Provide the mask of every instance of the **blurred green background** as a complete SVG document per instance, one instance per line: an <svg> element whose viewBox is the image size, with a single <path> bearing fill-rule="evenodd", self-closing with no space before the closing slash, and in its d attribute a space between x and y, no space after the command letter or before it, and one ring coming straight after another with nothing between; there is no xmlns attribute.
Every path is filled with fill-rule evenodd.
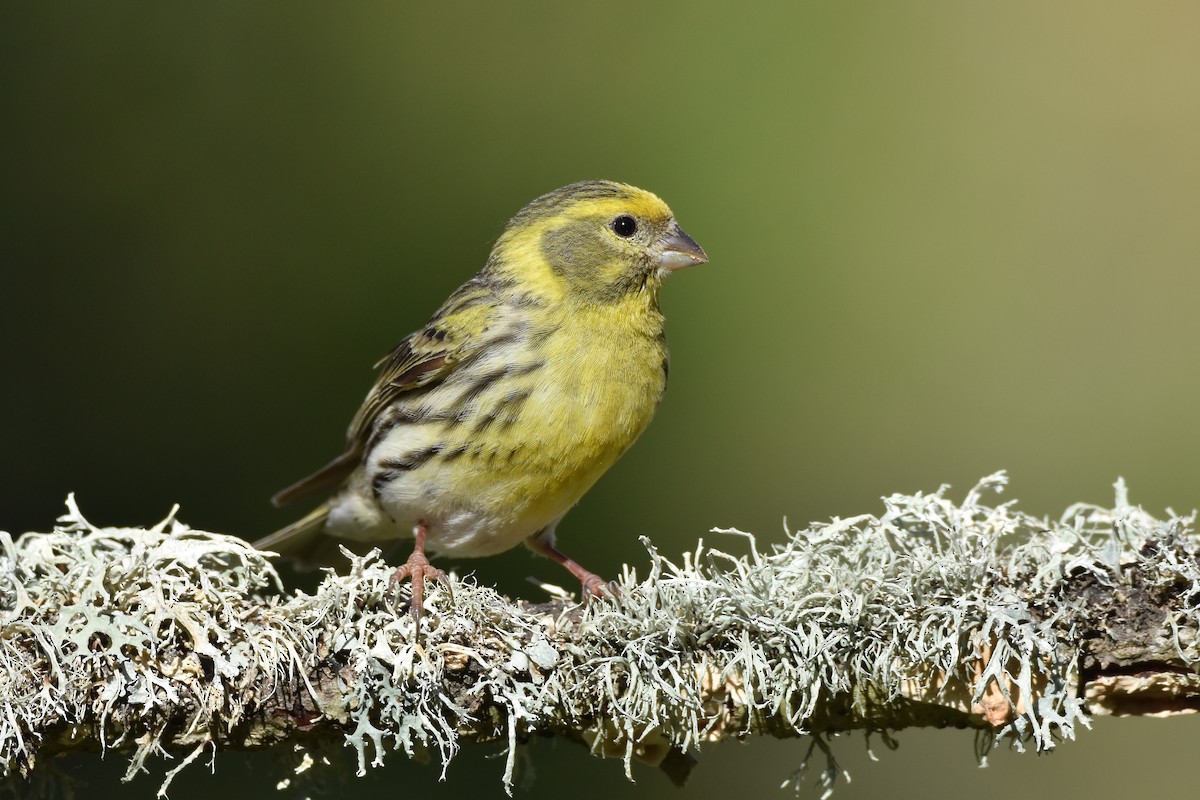
<svg viewBox="0 0 1200 800"><path fill-rule="evenodd" d="M371 365L480 266L505 220L536 195L575 180L606 176L662 194L712 262L673 278L663 292L673 353L671 386L658 418L637 446L566 519L559 540L579 561L606 575L647 560L636 536L647 534L668 554L688 549L713 526L736 526L772 541L790 524L880 509L879 496L952 484L957 497L985 473L1008 468L1022 509L1055 516L1072 501L1108 502L1118 474L1150 510L1199 505L1196 342L1200 342L1200 5L1193 3L797 3L782 5L610 2L597 6L414 4L5 5L0 14L0 257L3 263L4 438L0 530L48 530L70 490L97 524L153 524L177 501L192 526L258 537L296 516L270 508L268 495L339 453L344 428L372 380ZM854 777L837 797L1125 795L1148 789L1157 797L1194 797L1196 719L1105 721L1049 758L997 753L989 770L976 772L968 733L903 731L900 750L871 764L859 738L842 741L837 752ZM709 748L683 797L775 796L806 744L759 741ZM562 742L531 747L537 779L523 797L655 797L672 789L654 769L627 784L617 762L601 762ZM469 748L440 785L437 770L394 756L363 785L384 794L500 795L498 748ZM276 778L267 761L220 757L215 779L196 767L170 792L175 799L268 790ZM538 597L525 575L566 583L558 568L520 552L456 566L508 591ZM126 797L152 796L158 780L141 778ZM95 788L113 790L113 762Z"/></svg>

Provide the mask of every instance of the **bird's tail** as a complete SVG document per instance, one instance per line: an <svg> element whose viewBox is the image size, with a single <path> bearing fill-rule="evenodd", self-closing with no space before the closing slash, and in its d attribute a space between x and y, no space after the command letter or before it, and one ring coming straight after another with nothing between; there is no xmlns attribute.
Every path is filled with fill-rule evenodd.
<svg viewBox="0 0 1200 800"><path fill-rule="evenodd" d="M301 562L314 562L315 551L319 551L324 543L334 541L323 535L326 521L330 512L330 507L326 504L322 504L302 518L275 532L255 542L254 547L260 550L273 551Z"/></svg>
<svg viewBox="0 0 1200 800"><path fill-rule="evenodd" d="M360 542L336 538L326 531L325 525L331 510L329 504L322 504L304 517L254 543L255 548L279 553L302 569L312 569L344 565L346 557L341 548L345 547L359 555L365 555L374 545L369 542Z"/></svg>

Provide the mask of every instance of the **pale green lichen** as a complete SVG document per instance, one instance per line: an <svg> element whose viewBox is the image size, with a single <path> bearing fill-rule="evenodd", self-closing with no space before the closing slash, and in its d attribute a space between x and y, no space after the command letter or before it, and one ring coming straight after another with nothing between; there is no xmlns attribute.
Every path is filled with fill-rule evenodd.
<svg viewBox="0 0 1200 800"><path fill-rule="evenodd" d="M356 754L360 773L394 749L413 755L436 752L445 767L464 739L507 738L506 784L512 780L517 745L531 732L560 733L584 740L598 753L656 761L673 748L687 750L723 736L816 734L814 745L829 757L826 783L838 773L822 735L854 728L885 731L908 724L944 724L980 714L970 706L1004 697L1014 711L994 736L1045 751L1089 721L1077 687L1087 609L1071 592L1081 582L1170 594L1176 613L1148 634L1184 665L1200 660L1196 621L1200 574L1191 516L1159 520L1130 504L1120 483L1114 509L1074 505L1055 523L982 502L985 493L1003 488L1005 476L997 473L954 504L945 492L886 497L884 513L818 523L763 551L752 536L729 530L750 552L739 557L700 544L676 564L651 548L647 578L628 568L619 582L618 601L548 609L516 606L490 590L456 580L453 596L432 584L420 635L389 589L390 570L375 554L353 559L348 573L327 575L315 594L280 597L278 578L266 557L236 538L192 531L171 517L151 530L96 528L72 504L55 533L0 538L0 764L8 772L25 772L45 745L67 750L73 737L97 736L102 746L132 752L129 776L168 745L197 759L212 742L227 742L237 725L278 700L296 728L333 722ZM242 745L269 744L270 730ZM920 710L941 705L951 710L930 717ZM294 719L305 702L313 718ZM179 731L179 708L189 722Z"/></svg>
<svg viewBox="0 0 1200 800"><path fill-rule="evenodd" d="M237 725L240 706L227 701L256 669L275 668L277 659L270 639L252 636L243 618L243 598L280 585L271 564L237 538L192 531L170 517L152 529L97 528L86 522L70 498L67 512L53 535L25 535L15 542L7 533L0 533L0 707L0 764L9 769L31 763L46 730L75 725L93 719L102 749L127 746L130 714L151 722L165 709L179 706L185 686L197 726L214 713L225 713L227 725ZM145 759L160 747L154 736L137 741L128 775L143 769Z"/></svg>

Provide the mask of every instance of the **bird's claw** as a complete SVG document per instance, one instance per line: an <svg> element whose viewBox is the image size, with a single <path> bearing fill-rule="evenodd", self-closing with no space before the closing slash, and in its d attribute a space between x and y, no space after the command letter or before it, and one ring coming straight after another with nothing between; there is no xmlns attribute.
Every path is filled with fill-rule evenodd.
<svg viewBox="0 0 1200 800"><path fill-rule="evenodd" d="M616 581L607 581L595 574L590 573L581 578L581 589L584 600L599 599L615 600L620 596Z"/></svg>
<svg viewBox="0 0 1200 800"><path fill-rule="evenodd" d="M415 622L419 624L423 609L425 581L429 579L434 579L446 586L452 600L453 597L451 582L444 571L430 564L426 556L422 553L415 552L409 556L405 564L397 568L389 580L389 590L393 588L406 579L411 579L412 586L411 593L410 611Z"/></svg>

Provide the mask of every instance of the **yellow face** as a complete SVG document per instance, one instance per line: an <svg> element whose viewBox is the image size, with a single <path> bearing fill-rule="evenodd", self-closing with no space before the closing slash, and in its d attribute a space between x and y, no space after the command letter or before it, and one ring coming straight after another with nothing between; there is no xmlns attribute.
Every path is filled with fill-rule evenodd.
<svg viewBox="0 0 1200 800"><path fill-rule="evenodd" d="M533 201L511 221L497 248L502 254L506 248L536 250L537 261L564 285L567 292L594 302L613 303L642 292L655 293L663 277L672 271L708 260L702 249L680 229L669 207L654 194L631 186L601 180L570 185Z"/></svg>

